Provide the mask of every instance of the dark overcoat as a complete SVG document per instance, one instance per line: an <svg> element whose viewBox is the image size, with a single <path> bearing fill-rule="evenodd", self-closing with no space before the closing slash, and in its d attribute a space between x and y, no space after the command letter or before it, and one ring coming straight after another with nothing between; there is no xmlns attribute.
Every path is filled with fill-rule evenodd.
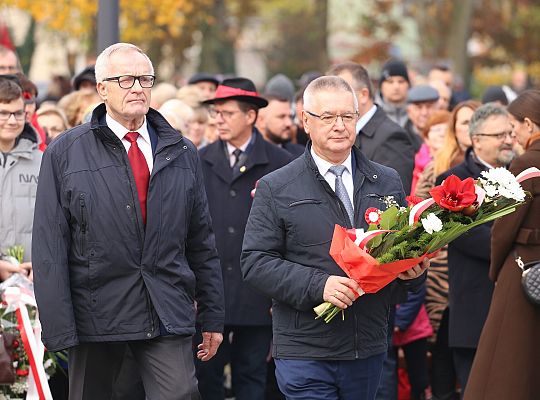
<svg viewBox="0 0 540 400"><path fill-rule="evenodd" d="M489 278L491 227L492 223L486 223L471 230L448 245L449 291L449 347L473 348L477 347L482 328L487 316L493 290L493 283ZM478 161L470 147L466 152L465 161L436 178L436 185L440 184L445 178L452 174L464 179L470 177L477 179L483 170L487 170L486 166Z"/></svg>
<svg viewBox="0 0 540 400"><path fill-rule="evenodd" d="M260 133L254 130L255 139L252 148L247 155L247 159L233 172L225 153L224 142L219 140L201 149L200 154L211 216L216 238L216 243L222 267L225 295L225 325L271 325L270 309L272 300L243 283L240 268L240 256L245 228L253 200L251 193L259 179L265 175L287 164L293 158L289 153L275 145L264 140Z"/></svg>
<svg viewBox="0 0 540 400"><path fill-rule="evenodd" d="M540 336L540 307L530 304L524 295L521 285L521 271L514 260L517 254L525 262L540 260L540 177L522 182L523 189L531 193L532 198L515 212L496 221L493 226L490 277L496 281L495 289L488 317L486 321L467 386L464 400L495 400L512 399L529 400L538 399L540 391L540 347L538 343ZM510 165L510 171L515 175L530 167L540 168L540 139L531 144L530 148Z"/></svg>
<svg viewBox="0 0 540 400"><path fill-rule="evenodd" d="M45 151L40 171L33 228L33 264L35 292L43 330L42 341L51 352L67 348L86 342L108 342L151 339L161 334L160 324L170 334L187 335L195 333L195 315L205 331L218 332L223 330L223 291L220 270L203 183L201 166L195 146L176 132L157 111L150 109L146 116L149 132L156 137L153 167L149 182L146 227L143 222L136 186L128 156L121 141L105 123L105 104L94 109L91 122L77 126L54 141Z"/></svg>
<svg viewBox="0 0 540 400"><path fill-rule="evenodd" d="M360 148L363 154L370 160L392 168L396 170L400 177L407 195L411 187L416 147L409 136L404 129L390 119L383 110L378 106L376 112L357 135L355 145Z"/></svg>

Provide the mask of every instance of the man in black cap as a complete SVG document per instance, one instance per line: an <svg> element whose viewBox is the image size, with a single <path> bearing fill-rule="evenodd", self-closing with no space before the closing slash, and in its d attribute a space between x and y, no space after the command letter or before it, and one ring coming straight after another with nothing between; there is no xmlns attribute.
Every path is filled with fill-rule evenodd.
<svg viewBox="0 0 540 400"><path fill-rule="evenodd" d="M211 105L210 112L216 119L219 140L200 150L202 168L224 281L226 318L223 344L212 362L198 363L197 370L200 391L204 400L224 399L223 382L223 368L230 360L232 373L232 386L237 400L264 399L267 362L271 339L271 300L243 283L240 267L240 256L245 227L252 203L252 192L261 177L287 164L292 158L286 151L266 141L255 127L259 109L267 106L268 101L259 96L252 81L244 78L225 79L218 87L214 97L204 103Z"/></svg>
<svg viewBox="0 0 540 400"><path fill-rule="evenodd" d="M388 60L383 66L380 81L380 98L376 102L381 106L388 116L391 119L402 127L404 127L407 121L406 100L407 102L407 92L410 87L410 81L406 65L401 60Z"/></svg>
<svg viewBox="0 0 540 400"><path fill-rule="evenodd" d="M205 100L211 99L213 98L219 83L219 80L213 75L203 72L198 72L191 76L188 81L188 85L192 85L198 88L202 95Z"/></svg>

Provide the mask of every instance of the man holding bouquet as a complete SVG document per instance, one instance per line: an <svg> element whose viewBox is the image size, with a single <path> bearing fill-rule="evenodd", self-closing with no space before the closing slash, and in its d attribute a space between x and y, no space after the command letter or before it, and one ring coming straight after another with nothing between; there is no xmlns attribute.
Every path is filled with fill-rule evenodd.
<svg viewBox="0 0 540 400"><path fill-rule="evenodd" d="M400 179L395 170L369 161L353 144L356 138L355 126L358 119L358 104L353 90L342 78L325 76L312 81L306 89L304 96L303 124L311 139L303 156L260 180L244 236L242 259L242 271L245 280L273 299L273 355L276 360L276 375L280 389L288 399L373 399L377 390L387 345L388 313L397 287L414 288L423 282L427 261L400 274L397 280L376 293L356 298L362 292L357 282L347 277L328 253L335 224L350 228L367 228L363 213L370 207L381 207L384 199L390 196L400 204L405 205L405 197ZM344 310L342 317L334 318L328 323L316 319L312 308L323 301L327 301Z"/></svg>

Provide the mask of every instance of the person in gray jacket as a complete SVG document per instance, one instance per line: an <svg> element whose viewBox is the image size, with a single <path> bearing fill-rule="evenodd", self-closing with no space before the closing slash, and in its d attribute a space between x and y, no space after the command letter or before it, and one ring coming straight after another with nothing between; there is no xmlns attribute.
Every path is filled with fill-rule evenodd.
<svg viewBox="0 0 540 400"><path fill-rule="evenodd" d="M372 400L375 396L387 347L388 313L399 289L414 288L425 280L424 272L429 264L427 260L400 275L396 281L374 294L365 295L354 301L359 284L348 278L330 256L329 250L335 224L350 228L368 228L363 216L368 207L382 207L381 198L392 195L399 204L404 204L405 197L399 176L395 170L370 161L353 145L356 138L355 126L358 118L358 104L353 89L341 77L325 76L311 82L304 93L303 123L311 139L303 156L260 179L244 236L241 264L244 280L273 299L272 311L273 329L273 353L276 363L276 375L279 387L288 399ZM329 323L315 319L313 308L325 300L345 310L343 318L335 318Z"/></svg>
<svg viewBox="0 0 540 400"><path fill-rule="evenodd" d="M31 273L31 261L32 225L34 211L35 197L42 154L38 149L38 136L32 127L25 122L25 106L20 86L13 80L0 76L0 253L5 253L7 249L15 245L22 246L24 250L24 263L16 265L0 259L0 280L5 280L13 273L19 272L27 274Z"/></svg>

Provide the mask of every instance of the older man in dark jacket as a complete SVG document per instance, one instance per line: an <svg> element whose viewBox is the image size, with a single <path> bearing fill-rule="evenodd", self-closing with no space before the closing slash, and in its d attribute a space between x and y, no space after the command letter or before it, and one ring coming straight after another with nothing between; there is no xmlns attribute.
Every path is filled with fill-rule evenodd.
<svg viewBox="0 0 540 400"><path fill-rule="evenodd" d="M399 177L394 170L367 160L353 144L356 136L355 127L358 113L356 97L351 87L340 77L321 77L310 83L305 92L303 117L304 125L312 140L303 156L260 180L244 238L242 257L242 270L245 280L273 299L273 354L276 359L276 374L279 386L288 399L373 399L378 385L387 344L388 314L393 301L394 283L373 294L363 296L353 302L360 287L354 280L349 279L328 254L335 224L347 227L367 228L363 215L368 207L382 207L382 197L392 196L400 203L404 203L404 193ZM336 318L327 324L321 320L316 320L312 308L325 300L345 310L344 319ZM405 286L415 286L425 279L426 262L400 275L397 282Z"/></svg>
<svg viewBox="0 0 540 400"><path fill-rule="evenodd" d="M269 352L271 337L271 298L259 293L243 282L240 269L240 256L245 227L252 203L252 192L261 177L287 164L293 158L289 153L265 140L254 126L259 108L265 107L269 102L257 94L254 84L246 78L233 78L225 80L219 85L214 98L205 102L212 105L211 112L216 118L219 140L207 146L200 151L205 184L212 218L216 234L216 242L222 267L225 296L225 339L215 358L207 363L197 363L197 373L200 392L205 400L224 400L223 373L225 364L231 361L232 385L237 400L263 399L266 385L266 359Z"/></svg>
<svg viewBox="0 0 540 400"><path fill-rule="evenodd" d="M199 357L206 361L214 355L221 341L224 315L222 279L203 182L201 167L195 147L175 131L158 112L149 108L151 88L154 82L153 67L147 56L133 44L119 43L106 48L96 60L97 89L104 103L95 109L90 123L80 125L55 140L45 153L40 174L36 204L33 248L36 296L43 328L43 341L50 351L69 348L70 399L109 399L127 347L133 353L148 399L192 399L198 397L192 354L192 336L195 331L196 313L204 332L204 341L199 347Z"/></svg>
<svg viewBox="0 0 540 400"><path fill-rule="evenodd" d="M492 222L475 228L451 243L448 247L449 291L449 345L452 349L457 376L464 393L481 332L487 316L494 287L488 275L490 263L491 235ZM436 178L436 186L453 173L461 179L480 177L482 171L497 167L506 167L514 157L513 146L515 142L507 111L500 106L490 103L477 109L471 118L469 129L473 146L466 151L465 161Z"/></svg>

